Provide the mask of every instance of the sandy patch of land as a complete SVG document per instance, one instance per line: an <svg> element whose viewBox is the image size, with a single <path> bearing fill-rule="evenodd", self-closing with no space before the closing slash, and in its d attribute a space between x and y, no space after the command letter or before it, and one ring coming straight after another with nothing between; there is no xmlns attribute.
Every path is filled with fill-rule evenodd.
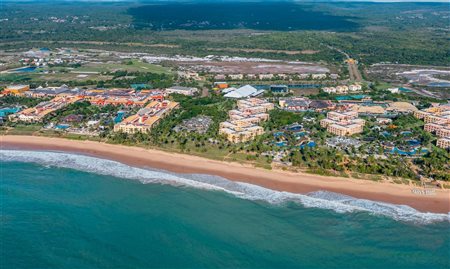
<svg viewBox="0 0 450 269"><path fill-rule="evenodd" d="M435 195L424 196L411 193L411 186L335 177L327 177L302 173L296 173L280 171L272 171L248 166L237 163L222 162L184 154L171 153L157 150L119 145L114 145L90 141L79 141L56 138L24 136L0 136L1 149L50 150L72 152L114 160L133 166L144 167L152 167L180 173L195 173L217 175L231 180L245 182L276 190L298 193L304 193L321 190L331 191L348 195L355 197L397 204L404 204L425 212L448 213L450 205L450 190L436 190Z"/></svg>

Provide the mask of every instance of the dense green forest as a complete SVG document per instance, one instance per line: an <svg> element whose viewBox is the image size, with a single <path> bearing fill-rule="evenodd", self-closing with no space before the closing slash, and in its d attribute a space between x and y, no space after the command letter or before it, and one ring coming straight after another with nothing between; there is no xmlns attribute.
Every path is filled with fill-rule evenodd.
<svg viewBox="0 0 450 269"><path fill-rule="evenodd" d="M304 3L296 3L298 14L289 14L299 26L290 30L285 27L270 27L270 23L274 23L283 17L283 9L278 9L263 28L251 26L257 22L243 22L225 30L212 27L194 28L199 22L178 26L171 26L170 30L139 25L142 15L134 14L144 5L137 2L91 3L45 2L24 3L4 2L0 11L2 37L0 49L27 49L31 47L49 47L74 46L80 48L99 48L113 50L146 52L150 53L206 55L210 54L276 58L305 61L314 61L341 62L345 57L339 50L343 51L364 63L387 62L417 64L446 65L450 60L450 50L448 46L448 17L450 13L447 3L323 3L318 4ZM156 24L170 23L170 18L176 17L169 8L162 17L158 15ZM304 17L315 13L318 18L314 27L300 19L295 20L295 16ZM216 11L202 16L202 21L207 24L213 21L218 25ZM339 24L339 28L321 27L331 22L321 17L344 23ZM193 10L202 8L201 4L193 4L188 7ZM286 51L298 51L298 53L286 53Z"/></svg>

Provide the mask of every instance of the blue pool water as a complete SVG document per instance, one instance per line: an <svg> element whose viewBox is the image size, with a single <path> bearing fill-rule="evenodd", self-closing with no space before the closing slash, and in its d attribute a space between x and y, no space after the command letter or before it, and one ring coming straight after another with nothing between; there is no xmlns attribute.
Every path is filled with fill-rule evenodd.
<svg viewBox="0 0 450 269"><path fill-rule="evenodd" d="M276 142L275 144L280 147L282 147L287 146L287 142L285 141L279 141L281 142Z"/></svg>
<svg viewBox="0 0 450 269"><path fill-rule="evenodd" d="M402 150L396 147L393 147L389 152L389 153L394 154L398 154L406 156L412 156L418 154L425 154L429 151L428 150L427 148L422 148L419 153L419 148L415 148L409 151Z"/></svg>
<svg viewBox="0 0 450 269"><path fill-rule="evenodd" d="M426 86L433 87L450 87L450 82L432 82L434 83L430 83Z"/></svg>
<svg viewBox="0 0 450 269"><path fill-rule="evenodd" d="M411 146L417 146L421 144L420 141L416 140L408 140L407 143Z"/></svg>
<svg viewBox="0 0 450 269"><path fill-rule="evenodd" d="M366 95L352 95L350 96L337 96L335 99L339 101L348 100L359 100L364 98L368 96Z"/></svg>
<svg viewBox="0 0 450 269"><path fill-rule="evenodd" d="M120 111L116 114L118 115L114 118L114 123L116 124L121 122L124 119L125 113L124 111Z"/></svg>
<svg viewBox="0 0 450 269"><path fill-rule="evenodd" d="M297 137L303 137L308 133L304 131L300 132L296 132L294 135Z"/></svg>
<svg viewBox="0 0 450 269"><path fill-rule="evenodd" d="M273 136L277 137L284 136L284 132L277 132L273 134L275 135Z"/></svg>
<svg viewBox="0 0 450 269"><path fill-rule="evenodd" d="M24 68L19 68L14 70L14 72L22 73L33 72L36 70L36 67L22 67Z"/></svg>
<svg viewBox="0 0 450 269"><path fill-rule="evenodd" d="M407 93L414 92L412 90L407 88L401 87L400 89L399 87L399 91Z"/></svg>
<svg viewBox="0 0 450 269"><path fill-rule="evenodd" d="M69 128L71 126L68 124L59 124L54 127L57 129L59 129L64 130Z"/></svg>
<svg viewBox="0 0 450 269"><path fill-rule="evenodd" d="M19 109L21 108L18 107L14 108L6 108L0 109L0 117L4 117L10 114L18 113L17 112L21 110Z"/></svg>
<svg viewBox="0 0 450 269"><path fill-rule="evenodd" d="M313 141L309 141L308 143L300 145L300 148L305 148L306 146L311 148L316 146L316 143Z"/></svg>

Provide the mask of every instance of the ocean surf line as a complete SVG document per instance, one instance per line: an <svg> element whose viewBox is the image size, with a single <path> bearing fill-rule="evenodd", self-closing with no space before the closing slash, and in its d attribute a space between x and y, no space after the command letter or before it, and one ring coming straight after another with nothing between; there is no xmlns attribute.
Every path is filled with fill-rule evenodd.
<svg viewBox="0 0 450 269"><path fill-rule="evenodd" d="M47 151L7 150L0 150L0 162L14 162L34 163L51 167L64 168L127 179L137 180L144 184L161 184L224 192L239 198L256 201L263 201L275 205L280 205L288 203L295 203L307 208L318 208L332 210L337 213L366 212L376 215L389 217L396 220L424 224L439 222L450 222L450 214L427 213L418 211L406 205L397 205L363 199L359 199L349 196L326 191L319 191L306 194L298 194L273 190L243 182L231 181L218 176L199 174L180 174L149 168L142 168L134 167L115 161L88 156L70 153Z"/></svg>

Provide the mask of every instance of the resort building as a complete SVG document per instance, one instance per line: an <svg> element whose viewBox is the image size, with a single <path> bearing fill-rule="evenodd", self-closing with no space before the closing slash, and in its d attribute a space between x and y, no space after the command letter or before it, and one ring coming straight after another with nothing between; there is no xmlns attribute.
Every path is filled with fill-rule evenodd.
<svg viewBox="0 0 450 269"><path fill-rule="evenodd" d="M258 77L260 80L270 80L274 78L274 74L270 74L271 73L267 74L259 74Z"/></svg>
<svg viewBox="0 0 450 269"><path fill-rule="evenodd" d="M435 131L437 136L440 137L450 137L450 124L447 124L447 126L445 126L442 128L440 128Z"/></svg>
<svg viewBox="0 0 450 269"><path fill-rule="evenodd" d="M310 100L307 98L299 97L295 97L293 98L289 98L281 99L279 100L279 104L280 108L286 110L296 112L307 111L309 107Z"/></svg>
<svg viewBox="0 0 450 269"><path fill-rule="evenodd" d="M321 127L326 128L328 132L340 136L350 136L354 134L361 133L365 124L365 120L358 118L358 113L355 111L351 111L339 112L333 111L327 113L327 118L320 121Z"/></svg>
<svg viewBox="0 0 450 269"><path fill-rule="evenodd" d="M213 85L215 89L219 89L222 90L228 88L229 86L227 82L214 82L214 85Z"/></svg>
<svg viewBox="0 0 450 269"><path fill-rule="evenodd" d="M241 80L245 77L244 76L243 74L230 74L228 75L229 79L234 80Z"/></svg>
<svg viewBox="0 0 450 269"><path fill-rule="evenodd" d="M25 95L33 97L41 97L56 96L65 93L69 92L72 90L66 85L62 85L59 87L48 87L44 88L41 86L37 88L31 89L24 93ZM74 94L70 94L68 95L72 95Z"/></svg>
<svg viewBox="0 0 450 269"><path fill-rule="evenodd" d="M394 112L398 113L407 114L413 113L419 110L412 104L408 102L391 102L386 109L386 111L390 112Z"/></svg>
<svg viewBox="0 0 450 269"><path fill-rule="evenodd" d="M144 90L138 91L131 89L96 89L94 90L89 90L84 93L83 97L92 104L100 106L112 105L117 106L132 106L143 107L147 103L151 101L164 101L164 92L157 90Z"/></svg>
<svg viewBox="0 0 450 269"><path fill-rule="evenodd" d="M129 117L114 126L114 132L122 132L132 134L140 132L143 133L147 132L164 117L172 110L178 107L178 103L166 100L164 101L154 101L149 104L144 108L140 109L136 114Z"/></svg>
<svg viewBox="0 0 450 269"><path fill-rule="evenodd" d="M52 100L40 103L34 107L25 109L15 114L9 115L9 119L12 121L35 122L43 121L41 120L50 113L62 108L69 104L74 103L82 99L81 97L75 96L67 96L63 97L56 97Z"/></svg>
<svg viewBox="0 0 450 269"><path fill-rule="evenodd" d="M28 85L10 85L12 86L8 86L3 90L3 94L21 95L23 94L30 89L30 86Z"/></svg>
<svg viewBox="0 0 450 269"><path fill-rule="evenodd" d="M229 88L223 91L227 93L224 96L224 97L237 99L250 97L254 97L263 93L265 91L263 90L258 90L252 86L250 85L246 85L237 89L233 88Z"/></svg>
<svg viewBox="0 0 450 269"><path fill-rule="evenodd" d="M174 87L167 88L165 91L166 94L174 94L172 93L180 94L184 95L191 96L195 95L199 90L197 88L191 87L173 86Z"/></svg>
<svg viewBox="0 0 450 269"><path fill-rule="evenodd" d="M256 136L264 134L264 130L262 127L255 125L241 126L235 125L230 122L222 122L220 125L219 134L221 135L225 135L227 138L227 140L233 143L241 143L245 142L250 141L256 138Z"/></svg>
<svg viewBox="0 0 450 269"><path fill-rule="evenodd" d="M306 73L298 73L297 75L298 79L308 79L310 76L310 74Z"/></svg>
<svg viewBox="0 0 450 269"><path fill-rule="evenodd" d="M237 103L237 109L231 110L229 112L229 120L221 123L219 127L219 134L225 135L228 141L235 143L247 142L256 138L256 136L264 134L264 129L257 125L261 122L269 119L269 114L266 113L274 108L274 104L258 98L251 98L249 99L239 100Z"/></svg>
<svg viewBox="0 0 450 269"><path fill-rule="evenodd" d="M358 84L353 84L348 86L348 90L351 92L355 92L360 91L362 90L362 86Z"/></svg>
<svg viewBox="0 0 450 269"><path fill-rule="evenodd" d="M312 74L311 77L313 79L324 79L328 76L325 74Z"/></svg>
<svg viewBox="0 0 450 269"><path fill-rule="evenodd" d="M386 90L394 94L399 93L400 92L399 88L390 88L386 89Z"/></svg>
<svg viewBox="0 0 450 269"><path fill-rule="evenodd" d="M448 137L444 138L439 138L437 141L437 146L441 148L448 149L450 148L450 138Z"/></svg>
<svg viewBox="0 0 450 269"><path fill-rule="evenodd" d="M197 72L189 71L180 71L178 72L177 73L180 78L188 79L199 80L200 80L199 74Z"/></svg>
<svg viewBox="0 0 450 269"><path fill-rule="evenodd" d="M385 108L383 106L379 105L356 105L352 107L360 114L374 116L383 116L387 113Z"/></svg>
<svg viewBox="0 0 450 269"><path fill-rule="evenodd" d="M425 124L424 126L424 130L431 133L435 133L439 138L436 145L442 148L449 148L450 134L450 104L441 105L433 106L429 108L422 110L413 112L416 118L424 120Z"/></svg>
<svg viewBox="0 0 450 269"><path fill-rule="evenodd" d="M270 87L270 91L273 93L277 93L275 94L281 93L281 94L285 93L289 93L289 89L287 85L271 85Z"/></svg>
<svg viewBox="0 0 450 269"><path fill-rule="evenodd" d="M400 114L408 114L417 111L416 107L410 103L406 102L377 101L373 101L370 97L365 97L360 100L356 100L352 99L356 96L343 96L342 98L350 97L349 101L346 99L342 100L338 99L338 103L341 105L350 107L354 110L357 111L360 116L381 117L388 118L392 118L396 117Z"/></svg>
<svg viewBox="0 0 450 269"><path fill-rule="evenodd" d="M362 86L358 84L351 84L353 85L345 86L347 85L342 85L334 87L326 87L322 88L323 91L330 94L345 94L351 92L357 92L362 90Z"/></svg>
<svg viewBox="0 0 450 269"><path fill-rule="evenodd" d="M392 122L392 119L388 118L377 118L376 121L378 124L385 125L392 124L393 120Z"/></svg>
<svg viewBox="0 0 450 269"><path fill-rule="evenodd" d="M333 110L336 108L335 104L328 100L311 100L305 97L293 97L289 98L281 99L280 98L279 103L280 108L289 111L296 112L309 111L313 111L320 112L326 110Z"/></svg>
<svg viewBox="0 0 450 269"><path fill-rule="evenodd" d="M271 110L274 109L274 104L262 99L256 98L250 98L248 99L240 100L237 102L237 106L239 110L246 111L253 111L266 112Z"/></svg>
<svg viewBox="0 0 450 269"><path fill-rule="evenodd" d="M215 75L214 78L216 80L225 80L226 78L226 76L222 74L217 74L219 75Z"/></svg>

